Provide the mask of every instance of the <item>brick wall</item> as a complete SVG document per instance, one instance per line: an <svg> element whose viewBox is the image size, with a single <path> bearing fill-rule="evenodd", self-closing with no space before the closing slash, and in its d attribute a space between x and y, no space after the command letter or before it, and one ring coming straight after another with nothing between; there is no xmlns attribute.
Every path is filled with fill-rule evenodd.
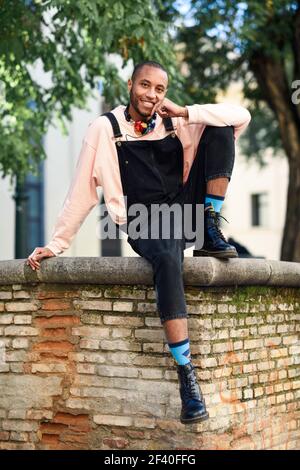
<svg viewBox="0 0 300 470"><path fill-rule="evenodd" d="M300 345L299 340L300 292L298 287L247 286L229 287L186 287L191 345L193 359L211 418L203 423L185 426L179 422L180 404L176 371L173 361L169 354L155 306L155 296L151 285L122 285L27 282L23 284L9 283L0 286L0 449L295 449L300 447L299 380Z"/></svg>

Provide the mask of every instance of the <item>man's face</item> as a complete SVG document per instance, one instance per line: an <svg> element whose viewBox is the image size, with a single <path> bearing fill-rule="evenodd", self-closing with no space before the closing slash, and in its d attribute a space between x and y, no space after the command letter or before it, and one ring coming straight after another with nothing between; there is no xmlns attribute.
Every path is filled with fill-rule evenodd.
<svg viewBox="0 0 300 470"><path fill-rule="evenodd" d="M131 79L128 80L128 89L130 93L130 105L129 112L134 120L149 120L154 113L156 108L161 104L167 92L168 78L167 73L158 68L146 65L138 72L133 83Z"/></svg>

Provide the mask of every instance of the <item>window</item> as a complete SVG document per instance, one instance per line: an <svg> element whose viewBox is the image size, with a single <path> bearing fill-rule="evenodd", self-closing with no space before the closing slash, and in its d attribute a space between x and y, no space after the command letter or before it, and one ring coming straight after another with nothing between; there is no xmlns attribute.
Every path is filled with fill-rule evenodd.
<svg viewBox="0 0 300 470"><path fill-rule="evenodd" d="M44 165L42 161L39 166L39 175L35 176L28 174L25 181L25 193L28 197L26 210L27 214L27 236L28 252L30 253L35 247L44 245Z"/></svg>
<svg viewBox="0 0 300 470"><path fill-rule="evenodd" d="M267 227L268 225L268 197L267 193L258 193L256 194L252 194L251 197L251 204L252 222L252 226L257 227Z"/></svg>

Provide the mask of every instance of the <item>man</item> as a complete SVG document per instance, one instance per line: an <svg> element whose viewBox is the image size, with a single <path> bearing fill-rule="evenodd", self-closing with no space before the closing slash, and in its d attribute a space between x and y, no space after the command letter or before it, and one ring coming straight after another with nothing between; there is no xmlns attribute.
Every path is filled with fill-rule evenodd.
<svg viewBox="0 0 300 470"><path fill-rule="evenodd" d="M193 252L195 256L212 256L228 258L237 256L235 248L228 243L219 228L220 212L234 164L234 141L247 126L250 120L249 112L242 107L225 104L194 105L182 107L167 99L168 79L167 72L161 64L151 61L137 64L128 83L130 102L128 106L119 106L111 112L97 118L90 126L85 136L74 179L55 227L52 239L48 245L36 248L28 258L28 264L34 269L39 269L42 258L59 255L69 247L72 240L88 213L98 202L96 187L102 185L107 208L114 222L122 227L127 221L129 229L134 220L128 211L134 204L141 203L148 208L154 204L179 204L184 208L186 204L204 204L204 244ZM171 353L176 362L182 403L181 422L191 423L207 419L208 415L191 360L189 346L187 316L182 275L183 254L187 241L184 236L176 239L173 226L169 237L148 238L128 236L128 241L134 250L152 264L158 310ZM124 195L127 199L125 207Z"/></svg>

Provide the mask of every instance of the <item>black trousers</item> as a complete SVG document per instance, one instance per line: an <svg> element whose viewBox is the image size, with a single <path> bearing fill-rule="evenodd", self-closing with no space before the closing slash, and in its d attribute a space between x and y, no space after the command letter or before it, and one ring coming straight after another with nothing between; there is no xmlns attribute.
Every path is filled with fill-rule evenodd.
<svg viewBox="0 0 300 470"><path fill-rule="evenodd" d="M153 277L156 294L157 306L162 324L167 320L187 317L183 278L183 267L184 251L186 244L184 237L180 239L172 237L168 239L147 239L139 238L135 240L127 238L134 251L151 263L153 270ZM207 126L201 138L193 164L187 181L183 187L182 192L172 201L195 205L204 203L207 181L220 177L226 177L231 178L234 163L235 151L233 127L219 127Z"/></svg>

